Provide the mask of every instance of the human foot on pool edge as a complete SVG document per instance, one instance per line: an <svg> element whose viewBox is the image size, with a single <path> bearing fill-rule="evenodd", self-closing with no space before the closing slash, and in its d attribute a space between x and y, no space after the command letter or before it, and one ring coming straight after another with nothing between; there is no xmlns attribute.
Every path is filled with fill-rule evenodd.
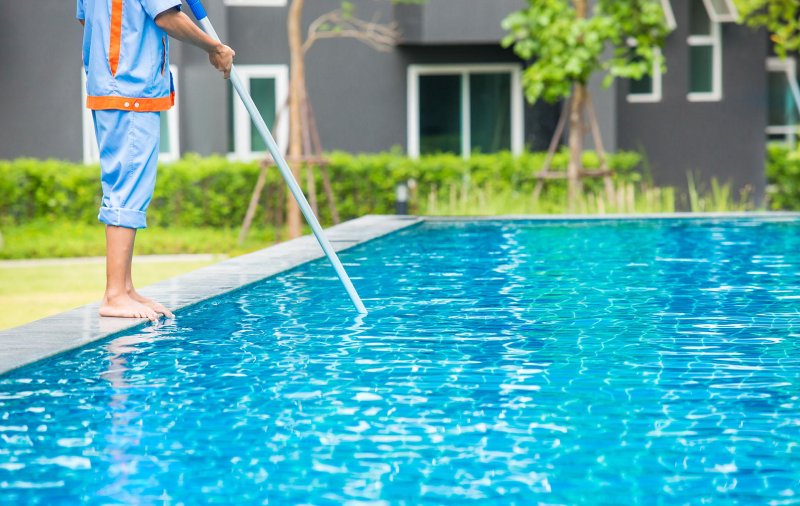
<svg viewBox="0 0 800 506"><path fill-rule="evenodd" d="M136 318L146 318L153 322L159 321L159 316L157 312L146 305L133 299L131 296L126 293L117 295L106 293L101 304L99 311L100 316L109 317Z"/></svg>
<svg viewBox="0 0 800 506"><path fill-rule="evenodd" d="M174 313L173 313L162 304L151 299L143 296L138 293L135 289L131 288L128 291L128 295L134 300L146 306L157 313L166 317L167 318L171 319L175 317Z"/></svg>

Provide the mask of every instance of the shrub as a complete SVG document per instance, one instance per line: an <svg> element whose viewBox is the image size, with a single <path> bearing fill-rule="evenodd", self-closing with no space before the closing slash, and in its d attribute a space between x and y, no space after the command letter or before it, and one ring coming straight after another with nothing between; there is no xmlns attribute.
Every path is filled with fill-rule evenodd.
<svg viewBox="0 0 800 506"><path fill-rule="evenodd" d="M775 145L768 146L767 173L768 186L767 193L770 209L777 210L800 210L800 147L792 149L784 145Z"/></svg>
<svg viewBox="0 0 800 506"><path fill-rule="evenodd" d="M544 153L526 153L520 156L503 153L489 155L477 154L466 160L456 155L445 154L426 156L415 161L397 152L357 155L336 152L329 155L329 171L337 208L343 220L371 213L394 213L395 189L398 183L412 181L412 211L426 213L442 207L441 203L466 202L482 193L484 199L498 196L531 195L536 182L535 175L541 168L545 157ZM152 225L235 227L242 223L259 170L259 162L235 162L222 157L202 157L190 155L181 160L160 166L154 199L148 211L148 222ZM95 223L100 200L99 167L52 160L19 159L12 161L0 161L0 225L16 225L35 220ZM284 204L288 194L277 168L267 170L267 182L255 223L282 223ZM623 186L641 181L643 177L636 169L640 160L639 154L625 152L609 156L609 165L617 170L616 183ZM549 202L554 211L563 205L566 185L562 180L546 184L541 200ZM315 169L314 174L318 194L321 222L330 223L331 217L323 191L321 172ZM558 152L553 161L554 170L565 170L569 154ZM602 180L585 180L587 193L602 191ZM586 153L584 162L588 168L598 167L598 157L593 153ZM304 168L301 183L305 187L306 173Z"/></svg>

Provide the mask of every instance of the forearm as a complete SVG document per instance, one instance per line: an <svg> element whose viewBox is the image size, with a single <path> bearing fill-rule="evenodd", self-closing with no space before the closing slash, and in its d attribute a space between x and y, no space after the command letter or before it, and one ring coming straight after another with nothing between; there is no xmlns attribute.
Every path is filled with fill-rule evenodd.
<svg viewBox="0 0 800 506"><path fill-rule="evenodd" d="M222 44L213 39L200 29L188 16L176 9L171 9L159 15L155 20L157 25L172 37L183 42L188 42L210 53L217 49Z"/></svg>

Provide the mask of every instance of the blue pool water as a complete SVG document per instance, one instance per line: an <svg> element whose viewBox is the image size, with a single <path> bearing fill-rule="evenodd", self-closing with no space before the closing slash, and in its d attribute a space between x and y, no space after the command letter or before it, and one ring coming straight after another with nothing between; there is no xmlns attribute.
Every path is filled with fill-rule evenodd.
<svg viewBox="0 0 800 506"><path fill-rule="evenodd" d="M355 319L350 303L327 262L314 262L229 295L183 310L175 321L158 328L144 327L0 377L0 502L32 504L452 504L567 504L800 503L800 220L778 219L428 223L345 252L343 258L372 314Z"/></svg>

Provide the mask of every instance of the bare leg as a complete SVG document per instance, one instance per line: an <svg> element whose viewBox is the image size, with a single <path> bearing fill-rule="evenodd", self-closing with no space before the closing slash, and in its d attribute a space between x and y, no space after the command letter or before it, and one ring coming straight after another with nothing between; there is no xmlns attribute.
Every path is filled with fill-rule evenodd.
<svg viewBox="0 0 800 506"><path fill-rule="evenodd" d="M126 276L125 285L128 295L134 300L146 306L157 313L165 316L168 318L174 318L175 315L164 306L157 302L138 293L135 289L132 280L132 262L133 248L131 248L129 260L126 267Z"/></svg>
<svg viewBox="0 0 800 506"><path fill-rule="evenodd" d="M174 318L174 314L161 304L149 298L143 296L135 290L132 280L132 260L133 248L131 248L129 259L126 268L126 274L125 285L128 295L134 300L146 306L157 313L165 316L168 318Z"/></svg>
<svg viewBox="0 0 800 506"><path fill-rule="evenodd" d="M159 317L156 311L132 298L129 294L126 285L126 278L130 275L133 247L137 230L123 227L106 226L106 269L107 281L105 294L99 310L100 316L135 318L147 318L154 322L158 321Z"/></svg>

